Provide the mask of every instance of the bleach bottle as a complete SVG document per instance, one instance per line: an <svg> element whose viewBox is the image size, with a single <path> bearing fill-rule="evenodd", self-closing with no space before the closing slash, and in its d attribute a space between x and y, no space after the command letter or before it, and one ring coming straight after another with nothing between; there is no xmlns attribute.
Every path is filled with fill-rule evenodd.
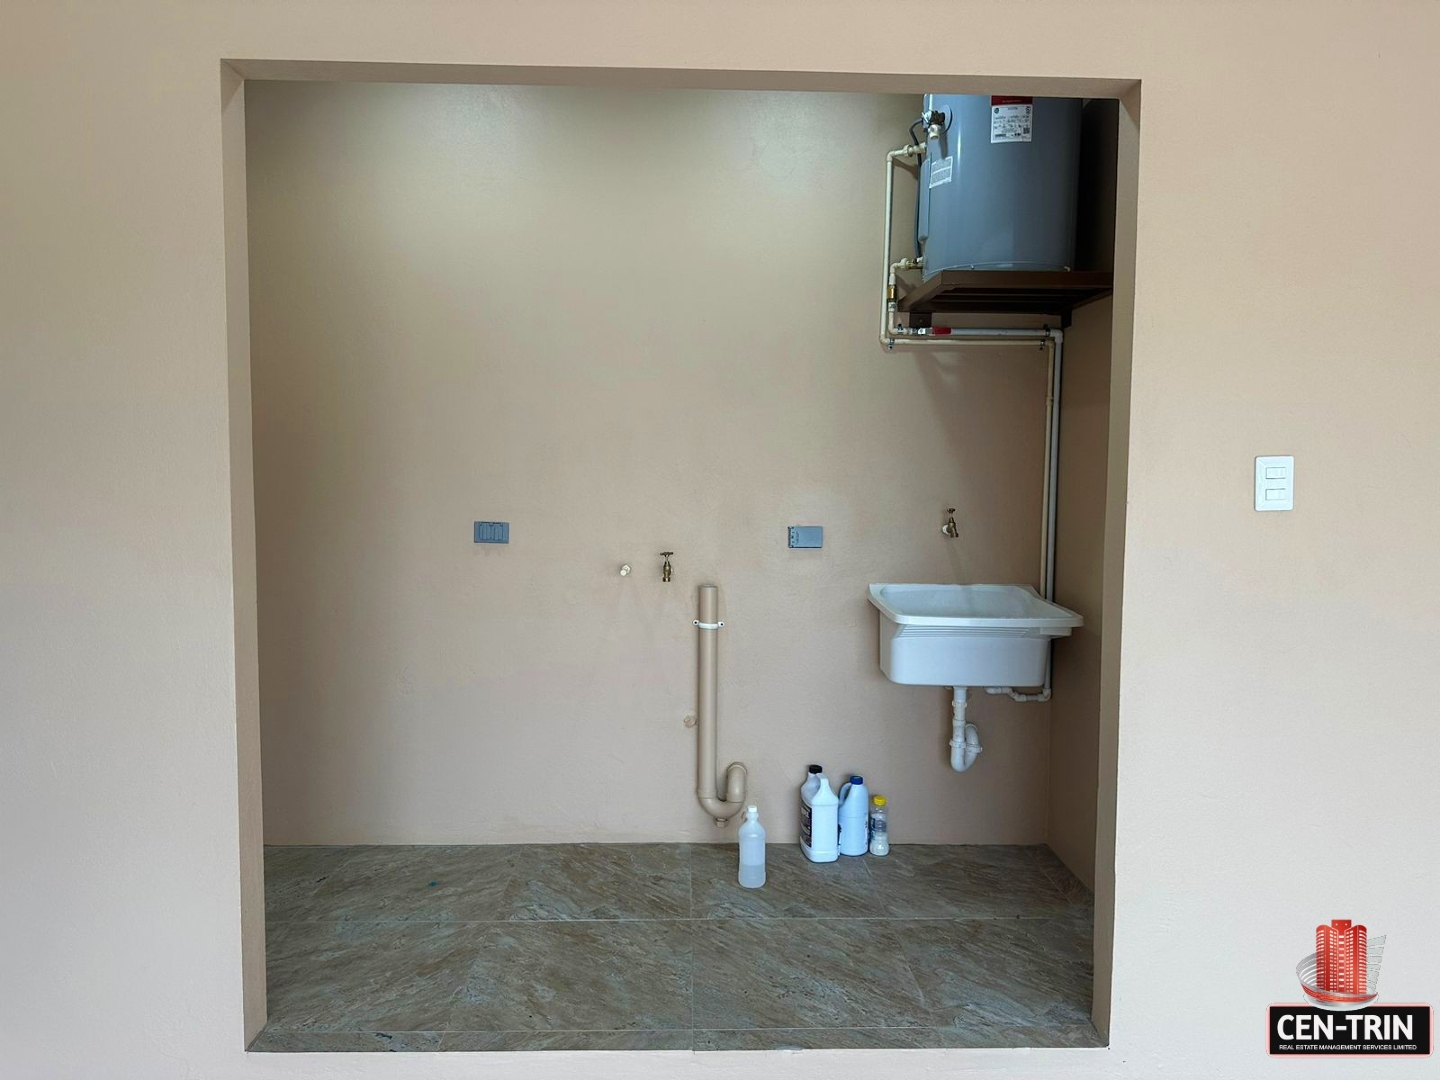
<svg viewBox="0 0 1440 1080"><path fill-rule="evenodd" d="M803 855L812 862L823 863L836 861L838 857L838 814L840 803L828 779L815 765L801 790L800 821L800 845Z"/></svg>
<svg viewBox="0 0 1440 1080"><path fill-rule="evenodd" d="M864 855L868 849L868 839L870 795L861 775L852 775L840 789L838 819L839 828L838 845L839 854L850 856Z"/></svg>

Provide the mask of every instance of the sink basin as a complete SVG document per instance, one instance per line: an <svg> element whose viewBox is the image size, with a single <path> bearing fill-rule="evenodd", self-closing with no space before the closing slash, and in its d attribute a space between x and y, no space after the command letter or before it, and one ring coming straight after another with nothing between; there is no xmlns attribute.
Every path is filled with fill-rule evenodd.
<svg viewBox="0 0 1440 1080"><path fill-rule="evenodd" d="M1069 635L1084 619L1076 613L1042 598L1032 587L1019 585L871 584L868 599L879 611L880 668L891 681L904 684L968 687L1032 687L1043 683L1050 639Z"/></svg>

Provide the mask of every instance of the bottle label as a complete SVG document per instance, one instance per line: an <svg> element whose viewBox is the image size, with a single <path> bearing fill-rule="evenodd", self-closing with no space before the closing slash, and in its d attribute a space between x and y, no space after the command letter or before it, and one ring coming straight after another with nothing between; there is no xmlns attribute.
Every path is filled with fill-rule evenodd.
<svg viewBox="0 0 1440 1080"><path fill-rule="evenodd" d="M881 817L871 817L870 822L870 827L872 835L882 836L887 833L887 823L885 818Z"/></svg>
<svg viewBox="0 0 1440 1080"><path fill-rule="evenodd" d="M813 847L813 815L812 808L802 800L800 808L800 833L801 843L807 847Z"/></svg>

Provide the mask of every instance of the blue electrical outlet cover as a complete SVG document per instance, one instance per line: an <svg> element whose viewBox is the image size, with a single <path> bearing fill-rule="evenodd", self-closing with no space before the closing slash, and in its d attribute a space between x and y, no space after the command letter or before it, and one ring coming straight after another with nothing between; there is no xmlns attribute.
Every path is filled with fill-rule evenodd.
<svg viewBox="0 0 1440 1080"><path fill-rule="evenodd" d="M789 526L789 547L793 549L817 549L823 547L823 526Z"/></svg>
<svg viewBox="0 0 1440 1080"><path fill-rule="evenodd" d="M509 522L497 522L475 521L474 526L474 542L478 544L509 544Z"/></svg>

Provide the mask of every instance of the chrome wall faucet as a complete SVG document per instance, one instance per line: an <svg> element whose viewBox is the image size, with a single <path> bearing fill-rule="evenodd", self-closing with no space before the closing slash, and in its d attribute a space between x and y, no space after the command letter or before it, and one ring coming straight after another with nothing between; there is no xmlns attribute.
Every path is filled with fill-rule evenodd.
<svg viewBox="0 0 1440 1080"><path fill-rule="evenodd" d="M665 561L662 567L662 581L667 583L671 581L672 575L672 566L670 558L674 553L673 551L667 551L661 553Z"/></svg>
<svg viewBox="0 0 1440 1080"><path fill-rule="evenodd" d="M959 534L958 527L954 517L955 508L947 508L947 518L942 527L942 534L950 538L958 538Z"/></svg>

